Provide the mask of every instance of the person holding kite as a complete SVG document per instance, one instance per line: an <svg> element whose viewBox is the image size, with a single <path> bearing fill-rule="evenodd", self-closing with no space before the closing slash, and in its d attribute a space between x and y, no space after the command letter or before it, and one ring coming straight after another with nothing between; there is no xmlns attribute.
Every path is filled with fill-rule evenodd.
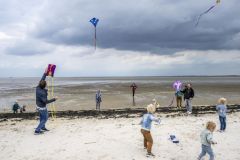
<svg viewBox="0 0 240 160"><path fill-rule="evenodd" d="M39 113L40 119L38 120L40 120L39 124L35 130L35 134L42 134L44 130L45 131L49 131L46 127L45 125L48 119L48 115L47 104L51 103L57 100L57 98L53 98L49 100L48 99L48 90L46 88L47 84L45 78L46 80L46 76L52 75L54 74L54 70L50 70L53 72L50 72L48 68L47 68L44 73L37 87L36 88L36 102L37 108L36 108ZM55 67L54 68L55 70Z"/></svg>
<svg viewBox="0 0 240 160"><path fill-rule="evenodd" d="M188 83L185 87L183 91L181 91L184 95L185 104L187 111L188 114L191 114L192 112L192 100L194 97L194 91L190 83Z"/></svg>
<svg viewBox="0 0 240 160"><path fill-rule="evenodd" d="M178 80L173 83L173 87L175 90L175 94L177 107L182 107L182 99L183 93L181 91L182 86L182 82Z"/></svg>

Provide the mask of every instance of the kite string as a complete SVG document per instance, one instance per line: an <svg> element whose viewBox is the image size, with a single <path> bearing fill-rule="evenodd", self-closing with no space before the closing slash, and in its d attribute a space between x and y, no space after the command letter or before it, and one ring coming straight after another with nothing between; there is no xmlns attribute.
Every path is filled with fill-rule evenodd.
<svg viewBox="0 0 240 160"><path fill-rule="evenodd" d="M56 112L55 103L54 102L52 103L53 109L53 117L56 118ZM52 78L52 99L54 96L54 78L52 76L51 80Z"/></svg>
<svg viewBox="0 0 240 160"><path fill-rule="evenodd" d="M52 91L52 90L50 86L51 85L52 86L50 79L48 77L48 82L49 86L48 84L48 90L50 93L50 98L52 98L52 93L51 95ZM53 111L53 107L51 103L50 104L50 109L52 118L54 119Z"/></svg>
<svg viewBox="0 0 240 160"><path fill-rule="evenodd" d="M209 9L202 13L198 16L197 22L195 26L198 26L200 20L203 15L206 14L214 8L217 4L214 5L209 8Z"/></svg>
<svg viewBox="0 0 240 160"><path fill-rule="evenodd" d="M171 102L168 106L169 107L171 107L173 105L175 97L175 93L174 95Z"/></svg>

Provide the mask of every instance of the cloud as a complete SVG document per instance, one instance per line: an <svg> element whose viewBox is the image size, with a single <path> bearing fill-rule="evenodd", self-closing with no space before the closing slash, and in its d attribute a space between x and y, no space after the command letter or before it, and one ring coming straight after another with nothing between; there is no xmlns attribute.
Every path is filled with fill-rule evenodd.
<svg viewBox="0 0 240 160"><path fill-rule="evenodd" d="M215 2L188 0L183 1L175 0L142 0L120 1L104 0L100 3L90 0L70 0L72 1L63 0L59 1L55 0L25 0L24 2L16 0L10 0L8 1L0 1L0 69L2 76L16 75L17 76L37 76L48 63L56 63L58 66L59 76L85 76L154 75L225 74L240 74L238 68L239 64L240 40L240 20L239 9L240 5L236 0L224 1L208 14L203 17L198 27L194 27L197 16ZM100 19L97 29L97 43L98 49L94 52L93 43L94 28L89 21L92 17L96 17Z"/></svg>
<svg viewBox="0 0 240 160"><path fill-rule="evenodd" d="M50 3L46 8L42 10L41 19L32 31L32 36L42 39L51 43L69 45L93 45L93 28L88 20L96 15L100 20L98 27L98 46L102 48L115 48L121 50L144 51L149 51L155 53L173 54L177 51L188 49L197 50L205 50L240 49L239 40L235 43L230 45L228 42L240 33L240 15L238 13L239 6L236 0L223 2L207 15L203 17L198 27L194 27L195 21L198 15L213 3L208 2L189 0L181 2L161 0L157 2L146 0L136 1L138 0L120 2L107 0L101 2L101 4L88 1L75 0L70 3L64 0L60 2L53 9L54 2ZM51 15L46 14L51 8Z"/></svg>
<svg viewBox="0 0 240 160"><path fill-rule="evenodd" d="M0 2L1 6L5 6L2 11L0 18L1 29L9 34L9 32L20 37L27 37L56 45L83 46L88 46L93 45L93 27L88 21L93 17L97 16L100 20L97 30L98 44L98 48L114 48L120 50L143 51L148 51L155 54L173 54L177 51L190 50L211 50L240 49L240 41L238 37L240 32L240 16L238 13L239 4L236 0L228 1L224 1L208 14L203 17L198 27L194 27L195 22L198 15L215 2L204 1L186 0L187 1L165 0L156 1L148 0L117 1L105 0L100 4L93 1L77 0L73 0L70 2L66 0L58 1L54 0L50 1L44 0L33 1L27 0L24 3L14 0Z"/></svg>
<svg viewBox="0 0 240 160"><path fill-rule="evenodd" d="M92 47L74 47L74 48L62 45L56 48L53 53L46 55L38 55L23 57L18 56L13 59L13 55L4 55L0 56L0 69L2 76L12 74L16 76L40 76L47 64L52 63L57 64L57 69L56 76L60 77L73 76L140 76L138 75L150 76L163 75L161 76L172 75L219 75L240 74L238 67L240 64L240 51L236 50L226 51L225 50L219 51L198 51L190 50L182 52L177 52L171 55L158 55L147 52L127 51L122 51L114 49L98 49L95 53ZM24 71L13 72L20 68Z"/></svg>
<svg viewBox="0 0 240 160"><path fill-rule="evenodd" d="M19 40L12 44L12 45L5 49L5 53L8 54L20 56L30 56L38 54L44 55L42 54L47 54L54 50L54 46L50 44L40 41L38 41L34 39L25 39L23 40Z"/></svg>

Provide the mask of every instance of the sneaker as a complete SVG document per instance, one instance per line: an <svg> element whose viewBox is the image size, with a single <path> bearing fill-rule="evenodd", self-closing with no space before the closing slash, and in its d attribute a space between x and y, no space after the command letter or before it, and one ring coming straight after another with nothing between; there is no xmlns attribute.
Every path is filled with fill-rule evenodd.
<svg viewBox="0 0 240 160"><path fill-rule="evenodd" d="M35 135L39 135L45 133L42 131L35 131L34 133Z"/></svg>
<svg viewBox="0 0 240 160"><path fill-rule="evenodd" d="M40 130L45 131L51 131L47 129L47 128L43 128Z"/></svg>
<svg viewBox="0 0 240 160"><path fill-rule="evenodd" d="M146 156L149 157L151 156L154 157L156 156L154 154L150 152L149 154L148 152Z"/></svg>

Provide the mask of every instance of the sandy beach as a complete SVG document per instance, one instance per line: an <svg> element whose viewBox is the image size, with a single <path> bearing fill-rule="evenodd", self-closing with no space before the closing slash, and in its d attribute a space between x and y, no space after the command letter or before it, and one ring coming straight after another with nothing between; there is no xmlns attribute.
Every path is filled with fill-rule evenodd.
<svg viewBox="0 0 240 160"><path fill-rule="evenodd" d="M54 95L59 97L59 99L55 104L56 110L60 111L69 110L86 110L95 109L95 96L96 90L100 89L102 92L102 97L103 101L101 105L101 109L122 108L135 108L144 107L151 102L154 97L161 105L163 107L170 105L174 95L172 84L176 79L180 80L184 83L191 82L195 91L195 97L193 101L193 105L214 105L218 102L216 100L221 97L226 97L229 104L239 104L240 76L212 77L184 77L178 76L180 77L109 77L83 78L79 77L75 78L62 78L56 77L55 80ZM20 105L27 105L27 111L35 111L36 104L35 99L35 88L40 78L0 78L0 112L11 112L11 107L16 99L19 101ZM132 82L136 82L138 86L135 97L135 107L133 103L130 86ZM176 106L175 100L173 105Z"/></svg>
<svg viewBox="0 0 240 160"><path fill-rule="evenodd" d="M10 119L0 123L0 160L66 160L64 159L72 160L109 160L113 159L118 160L137 160L152 159L175 160L192 160L196 159L200 151L200 139L199 134L204 128L207 121L211 120L217 123L217 127L219 127L218 117L217 114L209 114L197 116L186 116L168 117L164 114L155 114L162 119L161 125L153 124L152 133L154 141L153 152L157 156L154 158L146 158L146 152L143 148L143 138L140 132L140 128L139 123L141 118L111 118L107 119L89 118L58 118L54 120L48 120L47 127L51 130L41 135L34 135L33 132L38 122L37 120L28 120ZM227 118L227 131L224 133L215 132L214 137L218 144L213 147L217 160L239 160L240 154L240 139L239 135L240 119L240 113L230 113ZM174 144L168 140L170 134L175 134L181 142L178 144Z"/></svg>

